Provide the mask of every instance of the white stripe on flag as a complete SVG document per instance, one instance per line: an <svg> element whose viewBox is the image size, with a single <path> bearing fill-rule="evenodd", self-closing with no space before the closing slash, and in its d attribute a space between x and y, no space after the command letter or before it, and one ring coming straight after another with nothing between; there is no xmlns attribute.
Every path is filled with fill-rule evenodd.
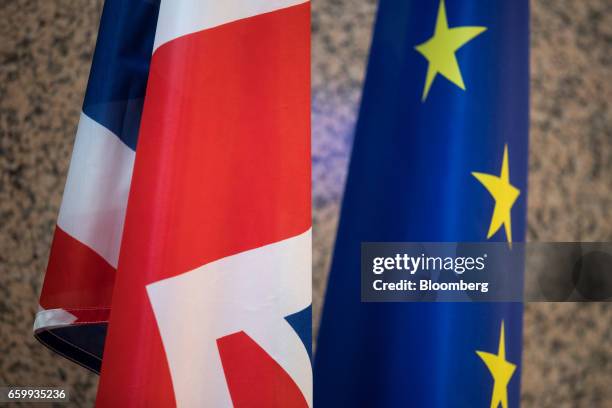
<svg viewBox="0 0 612 408"><path fill-rule="evenodd" d="M291 377L301 390L307 402L312 406L312 368L308 352L296 333L284 318L311 305L311 229L297 236L215 261L180 275L147 285L147 291L158 325L167 356L178 407L219 407L232 406L217 346L216 340L224 336L243 331L252 337Z"/></svg>
<svg viewBox="0 0 612 408"><path fill-rule="evenodd" d="M307 2L306 0L186 0L161 0L159 16L153 51L165 43L182 36L245 18L289 7Z"/></svg>
<svg viewBox="0 0 612 408"><path fill-rule="evenodd" d="M111 265L116 268L134 162L135 152L126 145L112 132L82 113L78 128L57 225L67 233L99 254Z"/></svg>
<svg viewBox="0 0 612 408"><path fill-rule="evenodd" d="M75 322L78 318L76 316L63 309L50 309L48 310L39 310L36 315L33 330L35 332L43 328L47 330L49 329L68 326Z"/></svg>

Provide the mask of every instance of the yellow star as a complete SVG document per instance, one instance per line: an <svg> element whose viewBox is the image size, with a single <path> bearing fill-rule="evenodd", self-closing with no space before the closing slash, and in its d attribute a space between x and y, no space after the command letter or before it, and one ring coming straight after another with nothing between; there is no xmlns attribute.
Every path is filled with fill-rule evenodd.
<svg viewBox="0 0 612 408"><path fill-rule="evenodd" d="M486 27L472 26L466 26L449 28L445 8L444 0L440 0L436 24L434 34L429 40L415 47L429 62L424 89L422 96L422 101L425 101L432 84L438 72L450 81L465 91L465 87L459 66L455 54L458 49L487 29Z"/></svg>
<svg viewBox="0 0 612 408"><path fill-rule="evenodd" d="M506 144L504 149L501 173L499 177L494 175L476 172L472 172L473 176L480 181L493 197L495 201L495 206L487 236L487 239L491 238L503 225L505 228L506 235L510 248L512 245L511 209L520 194L520 190L509 183L508 149Z"/></svg>
<svg viewBox="0 0 612 408"><path fill-rule="evenodd" d="M505 350L505 339L504 324L502 320L498 351L497 355L491 353L480 351L475 351L484 362L488 368L494 380L494 384L490 408L498 408L500 402L503 408L507 408L508 404L507 390L507 386L516 368L516 365L506 361Z"/></svg>

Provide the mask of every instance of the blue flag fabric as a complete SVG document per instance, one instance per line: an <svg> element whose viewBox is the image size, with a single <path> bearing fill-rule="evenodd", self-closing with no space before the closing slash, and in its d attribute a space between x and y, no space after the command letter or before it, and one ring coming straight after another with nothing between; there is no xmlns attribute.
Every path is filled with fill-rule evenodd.
<svg viewBox="0 0 612 408"><path fill-rule="evenodd" d="M495 241L522 242L526 228L528 130L528 0L505 1L475 0L381 0L378 12L349 171L315 358L315 407L513 407L519 405L522 331L522 305L518 303L362 303L360 299L360 247L362 242L464 242ZM523 271L516 271L518 280Z"/></svg>

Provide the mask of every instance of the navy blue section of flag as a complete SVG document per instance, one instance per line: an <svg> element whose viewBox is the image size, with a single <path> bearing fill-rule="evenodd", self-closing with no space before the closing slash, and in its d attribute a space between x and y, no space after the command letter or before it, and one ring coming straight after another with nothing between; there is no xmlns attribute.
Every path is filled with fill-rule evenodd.
<svg viewBox="0 0 612 408"><path fill-rule="evenodd" d="M131 149L135 151L143 105L159 9L159 0L142 0L138 1L118 0L106 1L101 19L99 32L83 108L85 114L114 133Z"/></svg>
<svg viewBox="0 0 612 408"><path fill-rule="evenodd" d="M528 1L505 2L448 0L381 0L375 29L335 249L315 357L315 407L361 406L476 407L518 406L520 393L522 305L517 303L360 303L360 242L460 242L499 241L510 244L524 240L526 223L528 135ZM516 270L518 280L523 272Z"/></svg>
<svg viewBox="0 0 612 408"><path fill-rule="evenodd" d="M295 330L312 360L312 306L309 306L298 312L288 316L284 319L291 325L291 327Z"/></svg>

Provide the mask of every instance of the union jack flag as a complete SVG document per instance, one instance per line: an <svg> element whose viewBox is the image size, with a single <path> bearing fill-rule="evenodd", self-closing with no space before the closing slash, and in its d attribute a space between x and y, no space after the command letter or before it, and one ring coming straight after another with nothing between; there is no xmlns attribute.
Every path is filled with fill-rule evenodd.
<svg viewBox="0 0 612 408"><path fill-rule="evenodd" d="M312 371L310 354L311 300L310 116L310 4L302 0L107 0L104 8L94 58L34 328L36 337L55 351L101 374L96 406L215 406L312 406Z"/></svg>

